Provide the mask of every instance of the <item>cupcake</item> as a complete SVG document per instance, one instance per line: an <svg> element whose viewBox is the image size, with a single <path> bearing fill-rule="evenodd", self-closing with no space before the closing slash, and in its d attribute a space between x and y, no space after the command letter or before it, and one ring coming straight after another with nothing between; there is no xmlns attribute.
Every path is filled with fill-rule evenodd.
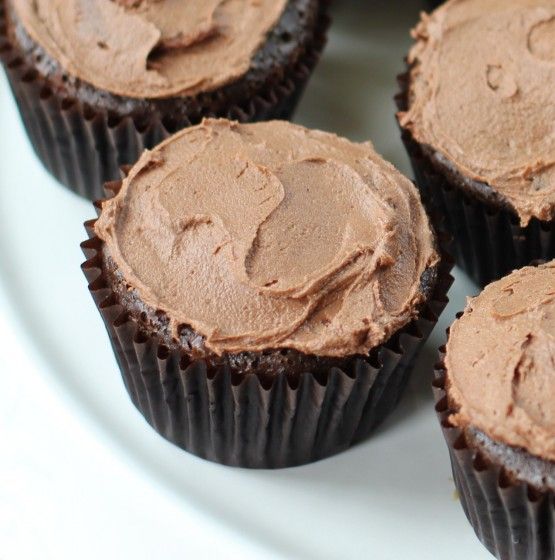
<svg viewBox="0 0 555 560"><path fill-rule="evenodd" d="M355 144L336 136L283 122L241 124L223 119L206 121L181 131L141 157L123 181L108 186L115 196L97 204L100 219L86 224L91 238L82 245L89 259L83 266L91 291L104 320L131 399L150 424L165 438L196 455L221 463L249 467L283 467L306 463L337 453L367 435L397 403L413 361L444 305L450 281L448 265L441 263L433 232L414 185L376 154L369 143Z"/></svg>
<svg viewBox="0 0 555 560"><path fill-rule="evenodd" d="M551 260L555 255L555 95L555 6L551 0L450 0L429 16L425 15L414 31L416 42L408 56L409 71L400 79L402 91L398 98L398 118L419 186L445 217L445 226L455 238L454 252L459 265L480 285L484 285L536 260Z"/></svg>
<svg viewBox="0 0 555 560"><path fill-rule="evenodd" d="M535 267L526 267L490 285L477 297L469 302L467 308L452 327L441 367L436 373L437 408L449 449L455 482L466 514L483 544L498 558L504 560L545 560L553 558L555 547L553 516L555 498L555 261Z"/></svg>
<svg viewBox="0 0 555 560"><path fill-rule="evenodd" d="M145 148L151 148L175 131L199 122L207 116L229 117L244 122L290 117L324 45L327 26L327 0L149 0L0 0L0 54L32 145L47 169L60 181L75 192L93 200L103 196L102 183L120 178L120 166L134 163Z"/></svg>

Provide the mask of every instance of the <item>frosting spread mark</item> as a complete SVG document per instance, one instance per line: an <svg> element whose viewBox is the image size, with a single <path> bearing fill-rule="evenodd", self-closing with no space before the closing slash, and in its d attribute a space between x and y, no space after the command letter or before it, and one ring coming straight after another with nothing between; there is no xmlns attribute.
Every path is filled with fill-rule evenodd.
<svg viewBox="0 0 555 560"><path fill-rule="evenodd" d="M253 56L283 13L288 0L133 0L10 0L18 16L33 39L39 44L71 74L99 88L124 96L142 98L153 98L177 95L193 95L198 92L212 90L230 83L248 71Z"/></svg>
<svg viewBox="0 0 555 560"><path fill-rule="evenodd" d="M529 34L528 43L528 48L533 55L539 59L550 62L555 60L555 16L547 16L549 17L533 26Z"/></svg>
<svg viewBox="0 0 555 560"><path fill-rule="evenodd" d="M241 125L223 120L208 120L173 137L152 152L146 152L125 181L118 196L106 202L95 230L106 243L107 252L145 303L168 314L176 337L181 324L190 326L205 338L206 347L217 353L289 348L317 355L342 356L368 352L413 318L422 299L421 276L438 261L428 221L413 185L377 155L369 144L354 144L335 136L280 122Z"/></svg>
<svg viewBox="0 0 555 560"><path fill-rule="evenodd" d="M555 6L552 0L451 0L430 15L424 17L413 33L417 41L410 52L411 76L408 111L400 113L400 121L419 143L430 146L466 177L489 186L516 210L524 226L534 217L547 222L555 217L555 24Z"/></svg>

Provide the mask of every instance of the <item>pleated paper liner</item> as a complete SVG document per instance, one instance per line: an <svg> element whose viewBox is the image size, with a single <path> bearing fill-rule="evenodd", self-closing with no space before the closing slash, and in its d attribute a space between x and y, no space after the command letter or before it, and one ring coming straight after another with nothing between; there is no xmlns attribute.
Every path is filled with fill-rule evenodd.
<svg viewBox="0 0 555 560"><path fill-rule="evenodd" d="M433 384L436 403L436 410L449 451L454 479L463 509L478 538L490 552L500 560L552 560L555 556L555 498L552 491L539 490L524 481L518 480L501 465L485 457L461 429L452 426L449 422L449 416L454 412L449 408L445 387L444 347L437 367Z"/></svg>
<svg viewBox="0 0 555 560"><path fill-rule="evenodd" d="M330 369L322 379L308 372L294 377L284 372L274 376L270 382L256 375L232 376L227 366L210 367L202 360L192 362L178 351L169 350L157 336L147 334L129 315L119 302L106 277L102 256L102 241L94 236L94 220L85 224L90 238L81 245L88 260L82 266L89 283L89 288L103 318L127 389L133 403L159 434L180 447L203 458L228 465L256 468L277 468L304 464L338 453L366 437L396 405L406 384L413 362L447 303L447 292L453 280L450 274L452 263L446 258L439 267L437 280L429 301L420 311L420 316L367 356L357 359L353 371L347 372L335 367ZM107 186L113 195L122 185L118 182Z"/></svg>
<svg viewBox="0 0 555 560"><path fill-rule="evenodd" d="M309 44L302 45L305 51L297 62L285 70L279 82L264 85L255 95L246 95L242 104L227 104L214 93L213 107L192 105L191 113L179 120L175 114L135 114L124 117L117 117L105 110L95 108L65 94L63 97L56 93L57 88L26 61L23 51L9 40L7 33L6 0L0 0L0 59L3 63L29 138L37 155L49 172L68 188L92 201L104 197L102 186L105 182L120 179L120 166L134 163L145 149L150 149L178 130L199 122L205 117L225 117L242 122L250 122L275 119L287 119L291 117L325 44L329 21L327 0L322 1L315 32Z"/></svg>
<svg viewBox="0 0 555 560"><path fill-rule="evenodd" d="M474 197L458 185L456 181L438 168L424 152L408 131L402 129L402 139L409 154L416 181L423 198L432 209L443 216L445 229L453 236L453 243L449 248L459 266L481 287L501 278L516 269L528 265L535 260L552 260L555 256L555 221L544 222L534 218L526 227L521 227L517 214L511 211ZM407 110L408 74L404 74L399 77L401 92L396 98L399 110Z"/></svg>

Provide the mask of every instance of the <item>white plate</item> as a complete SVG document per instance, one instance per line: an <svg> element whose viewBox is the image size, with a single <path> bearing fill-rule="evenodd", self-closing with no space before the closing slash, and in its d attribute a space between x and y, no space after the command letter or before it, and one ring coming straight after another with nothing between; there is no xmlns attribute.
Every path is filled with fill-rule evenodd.
<svg viewBox="0 0 555 560"><path fill-rule="evenodd" d="M490 558L474 536L455 496L446 449L434 414L430 388L431 369L446 326L475 289L460 273L451 295L452 302L427 345L401 406L373 438L341 455L308 466L280 471L251 471L228 468L205 462L177 449L156 435L133 407L126 395L99 315L92 302L79 266L83 259L78 245L85 237L81 223L94 215L91 205L56 184L42 169L27 141L5 80L0 76L0 558L7 560L129 558L140 560L190 558L412 559L447 558L454 560ZM417 18L418 2L343 0L336 5L336 22L329 47L307 91L297 120L304 124L334 131L354 139L373 139L378 150L404 171L409 172L394 119L395 74L402 69L402 59L410 42L408 31Z"/></svg>

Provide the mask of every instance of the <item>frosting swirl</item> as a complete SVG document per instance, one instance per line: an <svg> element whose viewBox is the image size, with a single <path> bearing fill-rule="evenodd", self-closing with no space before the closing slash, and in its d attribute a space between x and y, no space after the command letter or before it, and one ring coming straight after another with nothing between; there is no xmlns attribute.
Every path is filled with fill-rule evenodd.
<svg viewBox="0 0 555 560"><path fill-rule="evenodd" d="M70 74L106 91L123 96L139 98L155 98L179 95L193 95L201 91L211 91L232 82L247 72L253 56L283 13L288 0L17 0L10 0L16 14L32 38Z"/></svg>
<svg viewBox="0 0 555 560"><path fill-rule="evenodd" d="M243 126L226 120L205 120L201 125L184 130L143 156L130 172L117 196L104 203L95 233L105 242L105 251L143 302L168 314L176 339L181 325L188 325L204 337L206 347L216 353L288 348L323 356L344 356L367 353L415 317L422 298L421 276L439 262L428 220L413 184L377 155L370 144L354 144L337 136L278 121Z"/></svg>
<svg viewBox="0 0 555 560"><path fill-rule="evenodd" d="M412 66L408 111L400 114L401 125L410 131L419 143L430 146L466 177L489 186L502 200L515 209L525 226L533 216L546 222L555 218L555 73L555 6L552 0L451 0L429 16L425 15L413 33L417 41L409 55L409 62Z"/></svg>
<svg viewBox="0 0 555 560"><path fill-rule="evenodd" d="M555 261L535 268L526 267L486 287L480 295L470 301L462 317L452 326L447 347L446 362L448 397L458 412L450 418L455 425L476 427L493 439L528 451L545 459L555 460Z"/></svg>

